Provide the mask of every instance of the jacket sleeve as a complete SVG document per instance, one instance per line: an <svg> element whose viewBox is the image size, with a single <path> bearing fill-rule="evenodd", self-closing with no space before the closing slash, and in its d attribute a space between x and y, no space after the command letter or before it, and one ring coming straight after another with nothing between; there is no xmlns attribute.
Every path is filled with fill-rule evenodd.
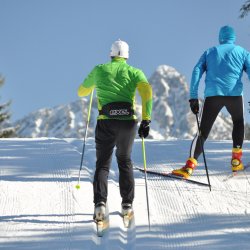
<svg viewBox="0 0 250 250"><path fill-rule="evenodd" d="M204 52L202 56L200 58L198 62L195 66L193 70L192 75L190 86L190 99L198 99L198 89L200 80L203 74L206 70L206 56L207 52Z"/></svg>
<svg viewBox="0 0 250 250"><path fill-rule="evenodd" d="M152 106L152 88L150 84L149 83L141 82L137 84L137 89L141 97L142 103L142 120L151 120Z"/></svg>
<svg viewBox="0 0 250 250"><path fill-rule="evenodd" d="M94 68L89 74L87 77L79 87L78 90L78 95L79 97L88 96L92 91L95 87L95 73L96 69Z"/></svg>
<svg viewBox="0 0 250 250"><path fill-rule="evenodd" d="M151 120L152 106L152 88L147 79L145 75L141 70L137 69L135 72L134 77L135 77L136 87L141 97L142 107L142 120Z"/></svg>
<svg viewBox="0 0 250 250"><path fill-rule="evenodd" d="M250 54L248 51L247 54L246 59L244 65L244 69L248 76L248 77L250 81Z"/></svg>

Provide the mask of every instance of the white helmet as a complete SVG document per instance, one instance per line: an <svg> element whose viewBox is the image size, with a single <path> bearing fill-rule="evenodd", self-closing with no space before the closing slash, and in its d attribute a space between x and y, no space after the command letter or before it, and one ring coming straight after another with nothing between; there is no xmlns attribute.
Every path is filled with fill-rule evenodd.
<svg viewBox="0 0 250 250"><path fill-rule="evenodd" d="M128 44L124 41L121 41L119 38L119 40L114 42L111 47L111 49L110 56L113 57L119 57L128 59L129 57L129 48Z"/></svg>

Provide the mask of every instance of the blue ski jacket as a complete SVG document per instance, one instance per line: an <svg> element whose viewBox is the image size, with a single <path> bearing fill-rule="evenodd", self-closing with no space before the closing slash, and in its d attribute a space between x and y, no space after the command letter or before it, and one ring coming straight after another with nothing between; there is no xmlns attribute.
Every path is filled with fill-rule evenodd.
<svg viewBox="0 0 250 250"><path fill-rule="evenodd" d="M206 72L204 97L215 96L241 96L243 93L243 84L241 80L242 75L244 70L247 74L250 81L250 53L243 48L234 44L235 38L235 34L233 29L229 26L225 26L220 29L219 38L220 45L210 48L204 52L198 62L195 66L193 70L192 75L190 86L190 99L198 99L198 89L200 80L204 72Z"/></svg>

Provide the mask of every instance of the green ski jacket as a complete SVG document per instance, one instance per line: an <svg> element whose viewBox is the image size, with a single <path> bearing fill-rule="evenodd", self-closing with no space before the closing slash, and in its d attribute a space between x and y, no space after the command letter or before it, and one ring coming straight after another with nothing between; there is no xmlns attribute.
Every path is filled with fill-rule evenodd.
<svg viewBox="0 0 250 250"><path fill-rule="evenodd" d="M151 120L152 104L152 89L146 77L142 71L127 64L126 59L117 57L110 60L112 61L105 64L97 65L78 88L78 97L86 96L90 94L95 87L96 91L98 103L98 110L102 110L103 105L114 102L127 102L131 103L135 111L135 106L136 88L141 96L142 104L142 120ZM111 119L104 115L99 115L97 119ZM131 117L127 118L118 118L121 119L136 119L135 114Z"/></svg>

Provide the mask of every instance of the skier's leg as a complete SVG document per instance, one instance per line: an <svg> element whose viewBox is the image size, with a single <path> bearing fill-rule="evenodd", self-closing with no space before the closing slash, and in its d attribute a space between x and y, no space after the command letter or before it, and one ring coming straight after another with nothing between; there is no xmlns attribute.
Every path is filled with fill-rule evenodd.
<svg viewBox="0 0 250 250"><path fill-rule="evenodd" d="M122 203L127 203L132 204L134 197L134 182L133 167L131 159L131 155L133 143L135 138L137 125L137 121L133 120L128 120L126 121L119 121L119 130L118 132L116 145L117 147L116 153L117 161L119 169L119 180L120 194L122 198Z"/></svg>
<svg viewBox="0 0 250 250"><path fill-rule="evenodd" d="M94 203L96 204L100 202L105 202L106 204L108 191L107 183L112 156L114 145L115 147L115 134L113 130L112 120L98 120L97 123L95 132L96 152L96 167L93 184L94 194Z"/></svg>
<svg viewBox="0 0 250 250"><path fill-rule="evenodd" d="M236 148L241 148L243 144L244 136L244 124L243 105L243 100L242 96L234 96L230 97L227 97L226 99L226 103L225 105L232 118L233 124L232 136L233 142L233 147Z"/></svg>
<svg viewBox="0 0 250 250"><path fill-rule="evenodd" d="M241 159L242 157L242 148L244 137L244 129L243 100L242 96L233 96L231 97L227 97L226 99L226 103L225 105L232 118L233 124L232 139L233 139L232 160L231 159L232 171L234 172L239 171L244 169L244 167Z"/></svg>
<svg viewBox="0 0 250 250"><path fill-rule="evenodd" d="M215 96L213 97L207 97L205 100L204 105L201 116L200 130L201 134L200 136L198 132L192 142L190 149L190 158L194 158L194 159L198 160L198 158L202 152L201 144L204 145L204 141L205 142L218 115L218 114L223 107L224 105L224 97L220 96Z"/></svg>
<svg viewBox="0 0 250 250"><path fill-rule="evenodd" d="M198 165L197 161L202 151L201 144L203 145L208 136L210 131L217 116L220 110L222 109L223 105L223 100L220 96L216 96L214 97L209 97L205 99L204 108L203 106L201 117L201 123L200 127L201 135L197 133L191 144L190 151L190 156L187 160L185 166L180 169L176 169L172 171L172 174L186 178L188 178L192 175L193 171L197 166Z"/></svg>

